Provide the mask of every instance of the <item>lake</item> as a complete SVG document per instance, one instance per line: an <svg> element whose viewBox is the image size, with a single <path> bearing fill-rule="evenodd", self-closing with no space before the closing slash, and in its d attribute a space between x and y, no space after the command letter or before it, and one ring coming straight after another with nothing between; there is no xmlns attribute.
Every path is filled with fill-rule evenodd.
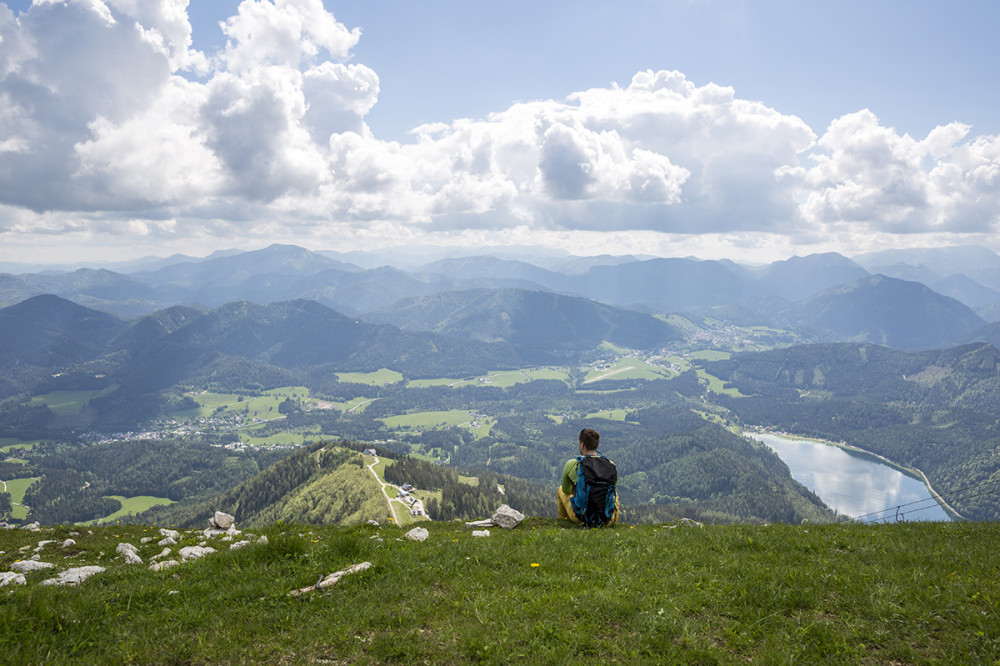
<svg viewBox="0 0 1000 666"><path fill-rule="evenodd" d="M866 521L897 521L897 506L900 519L910 521L947 521L952 520L941 506L930 497L930 492L922 481L878 461L829 444L787 436L761 433L749 433L751 437L766 444L788 465L793 478L819 496L828 506L841 514Z"/></svg>

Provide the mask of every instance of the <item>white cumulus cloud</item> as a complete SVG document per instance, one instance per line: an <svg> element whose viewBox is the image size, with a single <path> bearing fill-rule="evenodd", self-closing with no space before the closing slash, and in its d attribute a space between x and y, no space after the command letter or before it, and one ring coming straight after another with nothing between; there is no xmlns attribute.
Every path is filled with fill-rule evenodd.
<svg viewBox="0 0 1000 666"><path fill-rule="evenodd" d="M303 236L419 241L422 237L483 243L489 234L543 238L566 247L573 233L580 238L641 239L640 247L697 245L692 238L710 238L721 247L818 245L836 239L998 234L1000 138L970 136L971 127L957 123L940 126L922 139L899 134L866 109L834 120L820 136L799 118L739 96L733 88L693 82L677 71L640 71L625 85L610 84L560 98L517 103L481 118L416 126L409 142L383 141L365 123L381 92L378 73L352 58L362 32L339 22L320 0L244 0L222 27L228 42L214 54L193 50L187 0L39 0L17 17L0 3L0 211L0 233L22 237L68 232L181 238L185 234L280 240L283 231Z"/></svg>

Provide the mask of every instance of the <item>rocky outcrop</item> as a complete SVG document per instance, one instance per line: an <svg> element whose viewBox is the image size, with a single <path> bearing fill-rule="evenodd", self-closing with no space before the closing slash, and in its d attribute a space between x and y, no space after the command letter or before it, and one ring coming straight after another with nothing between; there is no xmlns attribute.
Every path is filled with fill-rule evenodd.
<svg viewBox="0 0 1000 666"><path fill-rule="evenodd" d="M26 579L23 573L11 572L0 572L0 587L10 585L26 585Z"/></svg>
<svg viewBox="0 0 1000 666"><path fill-rule="evenodd" d="M429 534L428 530L424 528L420 527L416 527L411 530L404 535L407 538L411 540L420 542L424 541L428 538Z"/></svg>
<svg viewBox="0 0 1000 666"><path fill-rule="evenodd" d="M205 546L189 546L180 549L179 553L181 557L181 561L184 562L200 558L211 553L215 553L216 549Z"/></svg>
<svg viewBox="0 0 1000 666"><path fill-rule="evenodd" d="M84 566L69 569L62 572L55 578L42 581L41 585L78 585L90 577L105 570L102 566Z"/></svg>
<svg viewBox="0 0 1000 666"><path fill-rule="evenodd" d="M23 560L12 563L11 568L14 572L24 573L51 568L55 566L51 563L33 560Z"/></svg>
<svg viewBox="0 0 1000 666"><path fill-rule="evenodd" d="M366 561L346 568L328 575L324 578L323 577L314 585L291 591L289 595L295 596L334 585L344 576L366 570L372 566L371 563Z"/></svg>
<svg viewBox="0 0 1000 666"><path fill-rule="evenodd" d="M491 518L484 520L466 522L465 527L472 529L478 528L499 527L506 529L513 529L526 517L522 513L512 508L505 504L497 508Z"/></svg>
<svg viewBox="0 0 1000 666"><path fill-rule="evenodd" d="M235 518L231 515L220 511L216 511L213 518L208 520L208 527L213 530L217 530L228 531L235 523Z"/></svg>

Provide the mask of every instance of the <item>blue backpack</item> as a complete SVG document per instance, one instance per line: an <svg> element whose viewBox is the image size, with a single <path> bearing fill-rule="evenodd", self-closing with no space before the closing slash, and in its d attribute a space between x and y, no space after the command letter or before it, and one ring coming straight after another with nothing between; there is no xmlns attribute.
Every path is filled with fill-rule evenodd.
<svg viewBox="0 0 1000 666"><path fill-rule="evenodd" d="M595 456L578 456L577 477L575 492L570 499L571 506L578 520L588 528L604 526L611 522L617 509L617 469L613 462L599 454Z"/></svg>

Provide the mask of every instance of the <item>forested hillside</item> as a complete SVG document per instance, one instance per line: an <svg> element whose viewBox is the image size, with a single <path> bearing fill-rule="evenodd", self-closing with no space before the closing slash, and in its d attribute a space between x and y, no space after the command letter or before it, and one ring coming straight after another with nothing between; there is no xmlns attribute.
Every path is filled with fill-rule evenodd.
<svg viewBox="0 0 1000 666"><path fill-rule="evenodd" d="M996 416L1000 409L1000 351L990 345L977 344L944 351L905 353L870 345L817 345L735 356L728 360L705 364L709 372L728 381L748 397L719 396L719 401L747 424L768 425L799 434L849 443L925 472L936 489L967 519L1000 519L1000 425Z"/></svg>

